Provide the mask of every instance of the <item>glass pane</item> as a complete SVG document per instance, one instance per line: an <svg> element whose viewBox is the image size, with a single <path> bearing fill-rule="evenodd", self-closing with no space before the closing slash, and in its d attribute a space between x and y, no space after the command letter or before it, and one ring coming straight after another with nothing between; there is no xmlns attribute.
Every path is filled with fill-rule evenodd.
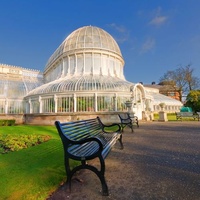
<svg viewBox="0 0 200 200"><path fill-rule="evenodd" d="M100 74L101 62L101 55L99 54L94 54L94 74Z"/></svg>
<svg viewBox="0 0 200 200"><path fill-rule="evenodd" d="M78 56L77 54L77 74L79 74L83 73L84 67L84 56L83 58L84 55L83 54L79 54Z"/></svg>
<svg viewBox="0 0 200 200"><path fill-rule="evenodd" d="M75 56L70 56L70 74L74 74L75 72Z"/></svg>
<svg viewBox="0 0 200 200"><path fill-rule="evenodd" d="M85 71L87 74L92 72L92 55L90 54L85 54Z"/></svg>
<svg viewBox="0 0 200 200"><path fill-rule="evenodd" d="M53 98L49 98L51 99L43 99L42 102L42 110L43 108L42 112L45 113L50 113L55 112L55 103Z"/></svg>

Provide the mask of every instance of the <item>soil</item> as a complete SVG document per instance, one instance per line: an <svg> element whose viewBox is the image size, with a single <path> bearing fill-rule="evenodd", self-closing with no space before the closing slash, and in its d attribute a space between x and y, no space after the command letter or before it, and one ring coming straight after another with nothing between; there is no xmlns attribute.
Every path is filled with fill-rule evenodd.
<svg viewBox="0 0 200 200"><path fill-rule="evenodd" d="M102 196L101 191L101 186L100 181L94 173L88 170L82 170L74 176L72 183L72 188L71 193L68 192L66 184L64 184L47 199L50 200L103 200L109 199L116 200L131 200L129 199L138 200L148 199L153 200L157 199L184 200L195 200L200 199L200 155L200 122L195 122L144 122L140 123L140 128L135 128L133 134L129 128L126 128L123 137L124 149L120 150L120 145L117 143L108 156L105 161L106 167L106 171L105 175L109 190L109 196ZM93 164L98 166L98 159L91 162Z"/></svg>

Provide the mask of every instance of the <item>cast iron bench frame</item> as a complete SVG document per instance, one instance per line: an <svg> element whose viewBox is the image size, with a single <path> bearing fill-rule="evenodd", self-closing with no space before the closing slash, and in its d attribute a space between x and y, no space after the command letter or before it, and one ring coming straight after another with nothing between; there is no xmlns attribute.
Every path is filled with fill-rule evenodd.
<svg viewBox="0 0 200 200"><path fill-rule="evenodd" d="M199 117L200 119L199 114L195 114L192 112L177 112L175 113L176 115L176 119L179 120L179 118L182 122L182 118L188 118L192 117L195 121L196 118L199 122Z"/></svg>
<svg viewBox="0 0 200 200"><path fill-rule="evenodd" d="M122 129L122 133L124 129L126 126L127 126L131 128L132 132L134 132L133 127L134 124L138 125L136 126L139 127L139 123L138 118L137 116L132 116L128 113L120 113L122 114L118 114L118 115L120 119L121 123L120 122Z"/></svg>
<svg viewBox="0 0 200 200"><path fill-rule="evenodd" d="M102 188L102 196L109 196L108 187L105 178L105 159L111 150L111 149L118 139L123 150L122 136L120 124L104 125L98 116L97 118L72 122L61 123L58 121L54 122L60 136L63 145L64 153L64 161L67 178L67 181L66 181L69 191L71 191L71 184L72 176L78 171L82 169L88 169L94 172L99 178L101 182ZM87 161L95 158L99 158L100 164L100 169L97 168L87 163ZM77 166L70 170L70 165L69 160L71 159L80 161L80 165ZM105 130L105 128L110 128L116 126L116 132Z"/></svg>

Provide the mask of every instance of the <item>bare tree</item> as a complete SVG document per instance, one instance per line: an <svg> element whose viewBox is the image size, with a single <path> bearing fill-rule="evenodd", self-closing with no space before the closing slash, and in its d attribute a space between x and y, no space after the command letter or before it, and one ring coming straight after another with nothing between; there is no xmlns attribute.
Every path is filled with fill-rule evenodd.
<svg viewBox="0 0 200 200"><path fill-rule="evenodd" d="M187 65L184 69L185 73L185 80L187 84L187 88L186 88L188 92L192 90L194 90L198 89L198 88L200 84L200 79L197 77L193 75L194 70L195 69L191 68L191 65Z"/></svg>
<svg viewBox="0 0 200 200"><path fill-rule="evenodd" d="M181 102L182 100L183 95L187 95L189 92L189 91L197 89L200 85L200 80L198 77L194 76L194 69L190 67L192 66L190 64L185 67L182 67L182 66L174 70L168 71L160 78L160 82L169 82L174 83L174 86L179 94L180 100Z"/></svg>

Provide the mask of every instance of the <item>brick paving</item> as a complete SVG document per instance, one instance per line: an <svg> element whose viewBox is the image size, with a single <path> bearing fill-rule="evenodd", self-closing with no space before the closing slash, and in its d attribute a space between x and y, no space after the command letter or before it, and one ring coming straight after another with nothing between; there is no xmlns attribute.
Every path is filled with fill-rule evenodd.
<svg viewBox="0 0 200 200"><path fill-rule="evenodd" d="M126 128L123 136L124 146L124 150L120 150L118 143L106 159L106 178L109 189L110 195L106 197L101 196L101 187L99 179L91 172L86 170L77 175L82 181L73 180L71 194L67 193L66 184L59 188L48 200L63 200L68 199L79 200L83 199L92 200L104 199L123 200L121 199L146 200L200 200L200 122L196 121L184 122L140 122L140 128L135 128L135 132L132 134L130 129ZM99 162L94 161L94 165Z"/></svg>

